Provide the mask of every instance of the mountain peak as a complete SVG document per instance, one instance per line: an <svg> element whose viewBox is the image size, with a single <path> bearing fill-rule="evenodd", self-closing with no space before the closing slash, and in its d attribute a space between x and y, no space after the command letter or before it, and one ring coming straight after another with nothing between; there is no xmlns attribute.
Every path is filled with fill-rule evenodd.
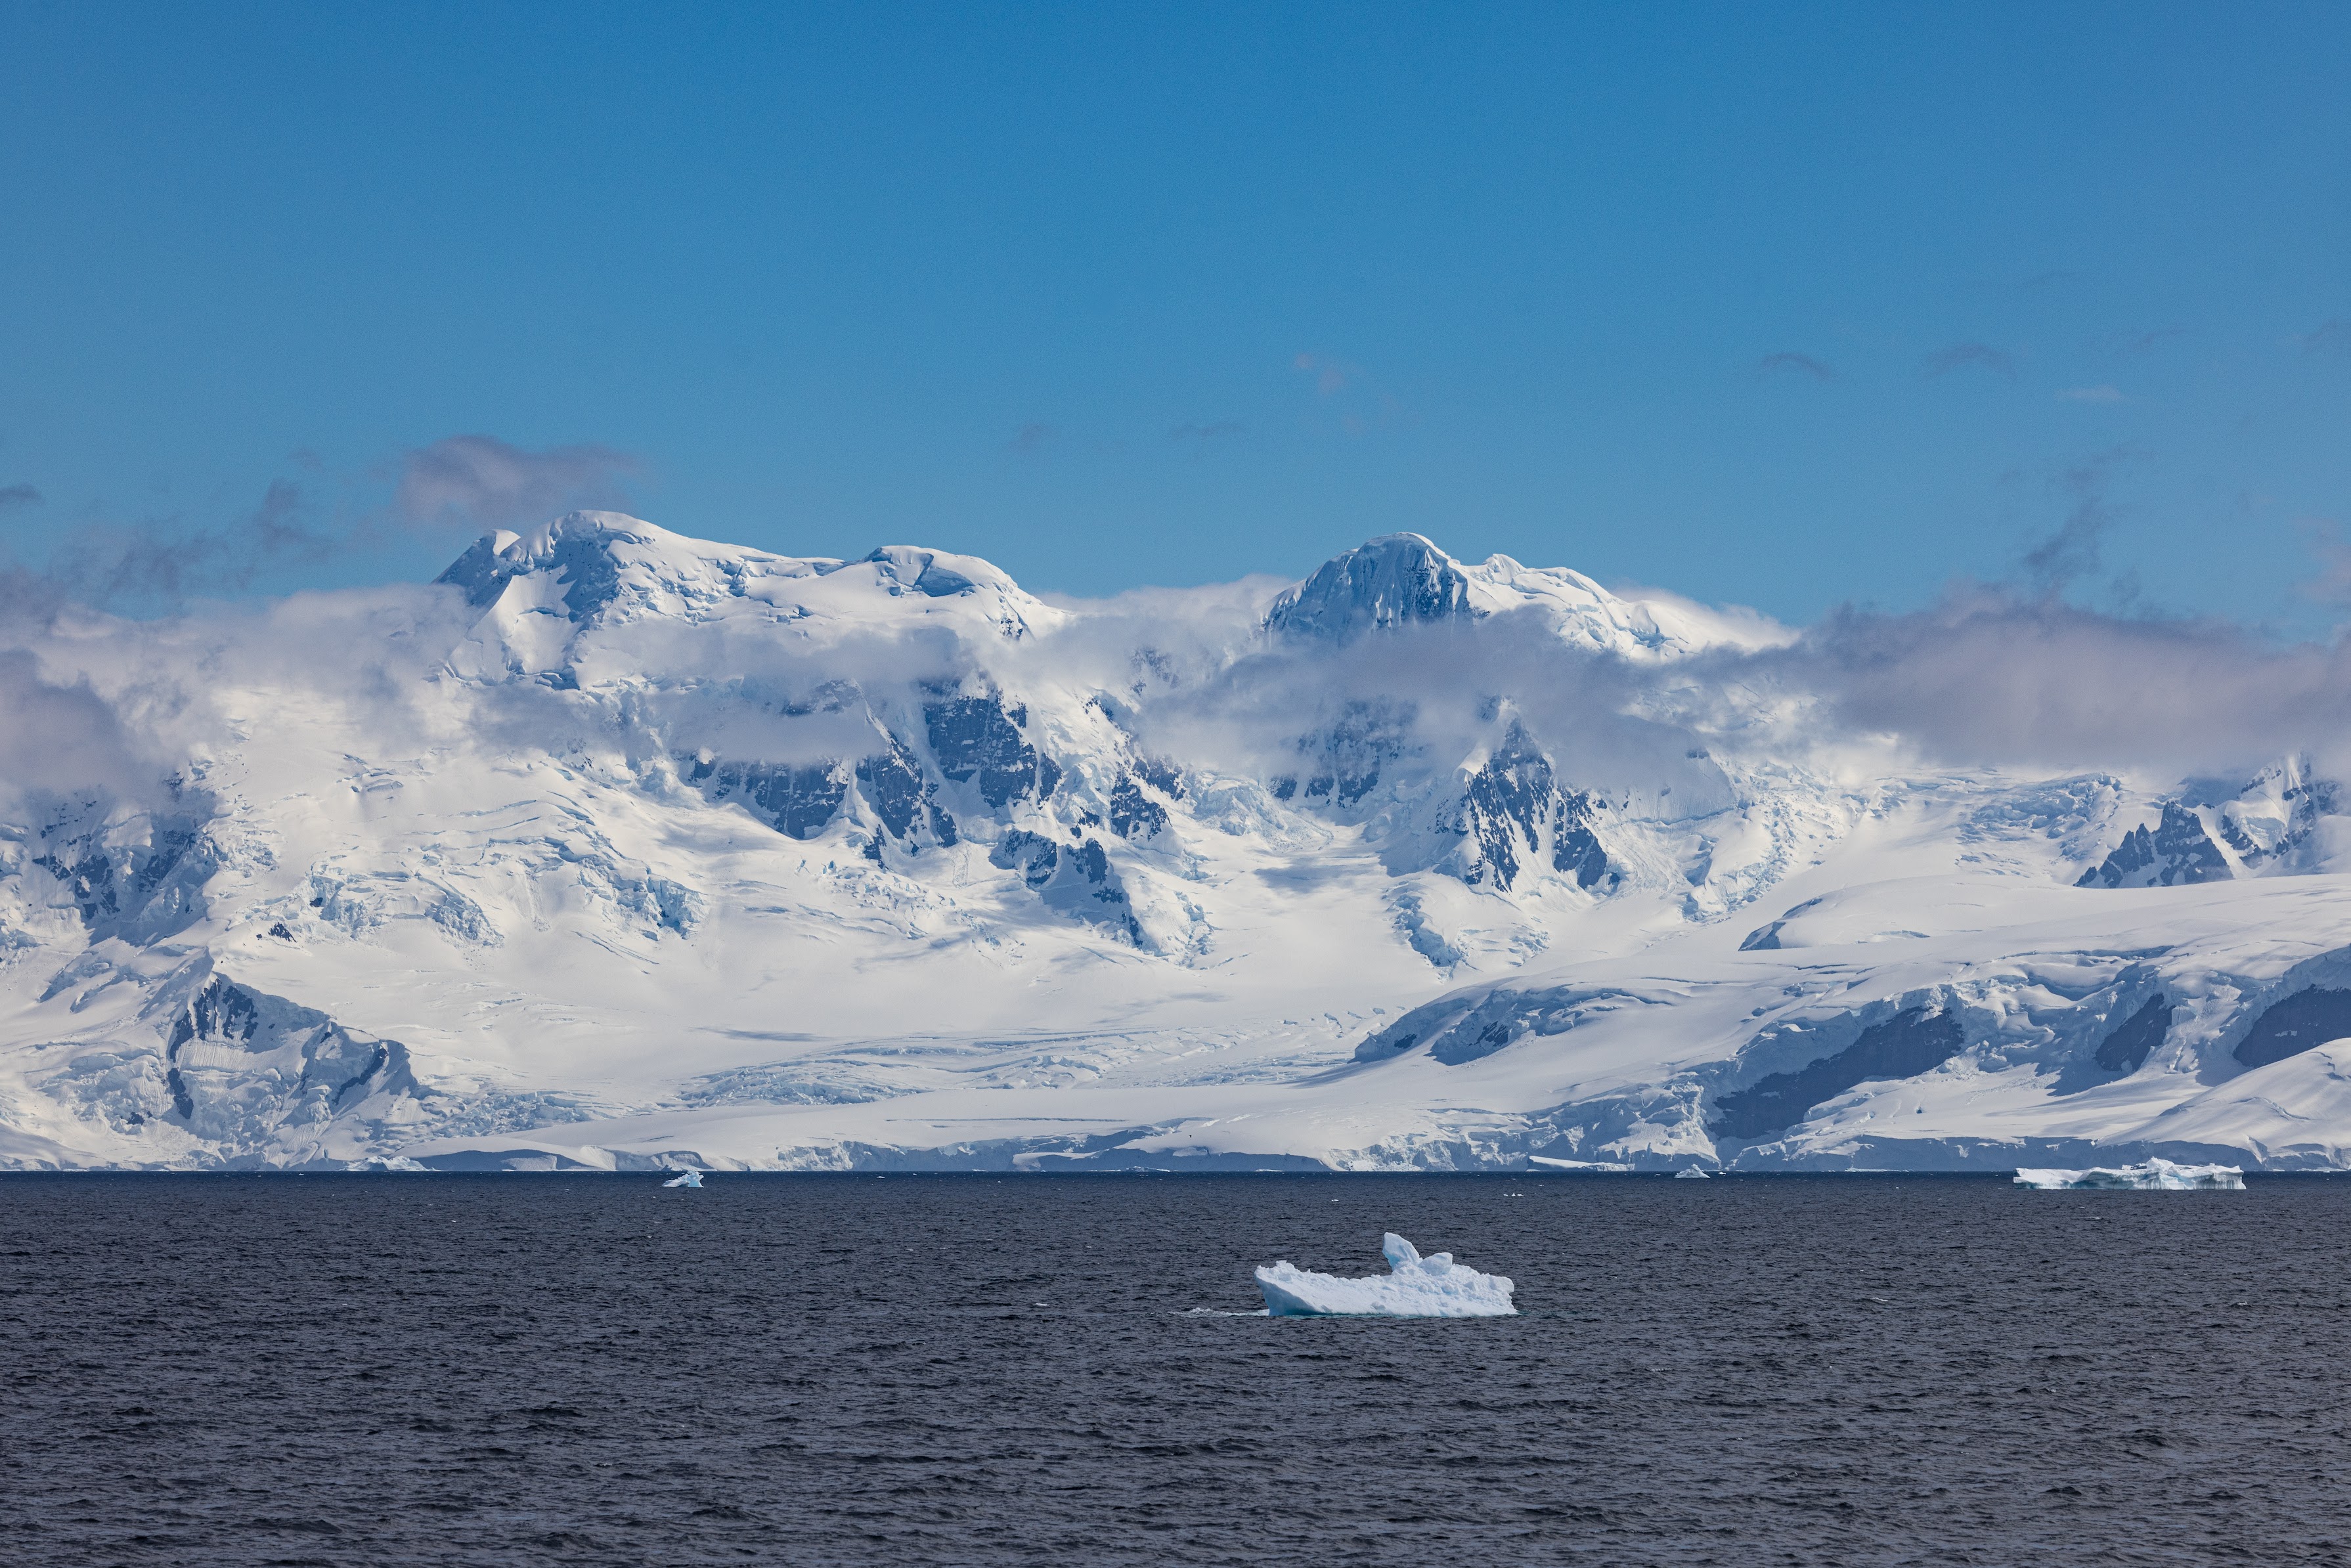
<svg viewBox="0 0 2351 1568"><path fill-rule="evenodd" d="M1325 562L1303 583L1281 595L1266 616L1270 631L1343 641L1369 630L1406 623L1467 620L1482 613L1470 601L1468 576L1459 563L1425 537L1415 533L1395 533L1374 538Z"/></svg>
<svg viewBox="0 0 2351 1568"><path fill-rule="evenodd" d="M878 548L854 564L875 566L877 579L884 585L934 598L944 598L967 593L984 586L1009 592L1020 591L1012 578L983 559L913 546L895 545Z"/></svg>
<svg viewBox="0 0 2351 1568"><path fill-rule="evenodd" d="M569 512L521 534L501 528L484 535L434 580L461 588L474 609L484 609L495 602L513 578L549 566L563 569L579 592L570 600L574 619L581 619L611 598L618 580L610 546L622 541L659 549L665 545L692 543L668 530L617 512L583 510Z"/></svg>

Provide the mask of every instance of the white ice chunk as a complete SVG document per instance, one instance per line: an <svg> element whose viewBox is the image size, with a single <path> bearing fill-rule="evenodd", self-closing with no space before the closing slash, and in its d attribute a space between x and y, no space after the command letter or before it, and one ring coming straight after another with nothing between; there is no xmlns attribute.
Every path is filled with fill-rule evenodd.
<svg viewBox="0 0 2351 1568"><path fill-rule="evenodd" d="M413 1159L399 1155L382 1156L379 1155L350 1162L345 1166L348 1171L355 1173L379 1172L394 1173L424 1173L430 1168Z"/></svg>
<svg viewBox="0 0 2351 1568"><path fill-rule="evenodd" d="M663 1184L665 1188L700 1188L702 1185L702 1173L697 1170L687 1169Z"/></svg>
<svg viewBox="0 0 2351 1568"><path fill-rule="evenodd" d="M1384 1234L1383 1249L1393 1271L1386 1277L1343 1278L1299 1270L1285 1260L1255 1270L1270 1315L1335 1315L1405 1317L1472 1317L1514 1315L1513 1281L1455 1264L1447 1252L1423 1258L1411 1242L1394 1233Z"/></svg>
<svg viewBox="0 0 2351 1568"><path fill-rule="evenodd" d="M2014 1183L2040 1190L2091 1189L2168 1190L2244 1190L2242 1168L2226 1166L2184 1166L2154 1157L2143 1165L2085 1169L2021 1168L2015 1173Z"/></svg>
<svg viewBox="0 0 2351 1568"><path fill-rule="evenodd" d="M1700 1167L1689 1166L1677 1170L1675 1174L1676 1179L1710 1179L1709 1173Z"/></svg>

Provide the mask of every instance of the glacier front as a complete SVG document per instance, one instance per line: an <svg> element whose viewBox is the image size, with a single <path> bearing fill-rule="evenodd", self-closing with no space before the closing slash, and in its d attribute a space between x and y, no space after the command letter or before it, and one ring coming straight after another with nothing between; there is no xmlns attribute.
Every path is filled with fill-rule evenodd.
<svg viewBox="0 0 2351 1568"><path fill-rule="evenodd" d="M2015 1184L2040 1190L2243 1191L2243 1171L2235 1166L2185 1166L2158 1158L2136 1166L2082 1169L2020 1168L2013 1178Z"/></svg>

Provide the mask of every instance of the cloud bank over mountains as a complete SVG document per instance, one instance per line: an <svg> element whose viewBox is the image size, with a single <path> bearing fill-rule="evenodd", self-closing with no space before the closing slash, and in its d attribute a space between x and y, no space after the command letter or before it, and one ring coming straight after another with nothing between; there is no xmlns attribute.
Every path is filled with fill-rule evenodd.
<svg viewBox="0 0 2351 1568"><path fill-rule="evenodd" d="M1263 616L1285 583L1268 578L1187 590L1139 590L1102 601L1048 596L1056 614L1024 641L984 654L1009 674L1038 663L1060 665L1114 690L1139 658L1182 674L1181 695L1154 708L1149 721L1186 746L1208 747L1237 768L1256 766L1288 744L1297 717L1388 696L1408 706L1440 750L1490 728L1493 700L1505 697L1524 721L1604 749L1664 723L1822 762L1856 749L1951 766L2114 769L2154 775L2254 770L2286 752L2335 747L2351 710L2351 655L2341 643L2284 643L2226 621L2105 613L2064 601L2062 574L2035 592L2016 585L1957 583L1932 607L1902 613L1846 605L1809 627L1789 628L1740 608L1704 608L1654 592L1704 639L1669 667L1606 645L1561 649L1538 608L1481 613L1474 638L1444 622L1399 625L1372 643L1269 637ZM16 668L14 743L0 759L0 788L128 787L132 772L162 770L221 721L205 698L223 673L332 693L398 730L403 686L425 678L441 645L463 635L465 614L445 585L396 584L128 620L85 608L131 594L179 591L194 562L240 547L206 537L152 548L126 543L101 567L88 553L45 575L12 570L0 594L0 639ZM421 522L463 518L493 527L544 510L547 498L608 492L632 465L601 446L529 454L488 438L456 437L411 455L399 488L399 515ZM904 684L942 677L974 655L922 629L872 629L813 662L801 651L745 645L705 628L664 651L682 669L787 687L817 685L852 667L866 680ZM380 645L343 634L389 616L415 629ZM802 727L783 724L766 744L793 752Z"/></svg>

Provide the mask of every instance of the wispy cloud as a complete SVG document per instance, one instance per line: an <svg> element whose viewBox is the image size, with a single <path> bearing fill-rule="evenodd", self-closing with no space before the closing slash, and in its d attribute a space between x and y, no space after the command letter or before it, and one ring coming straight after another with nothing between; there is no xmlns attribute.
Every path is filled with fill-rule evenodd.
<svg viewBox="0 0 2351 1568"><path fill-rule="evenodd" d="M2093 386L2064 389L2055 394L2061 400L2085 403L2101 404L2121 403L2130 400L2115 386L2109 383Z"/></svg>
<svg viewBox="0 0 2351 1568"><path fill-rule="evenodd" d="M1195 458L1212 444L1237 438L1245 433L1245 426L1238 421L1228 419L1206 423L1188 423L1174 426L1168 433L1168 439L1173 442L1191 444Z"/></svg>
<svg viewBox="0 0 2351 1568"><path fill-rule="evenodd" d="M2306 353L2351 354L2351 319L2338 317L2331 319L2300 336L2299 344Z"/></svg>
<svg viewBox="0 0 2351 1568"><path fill-rule="evenodd" d="M1980 342L1964 342L1947 346L1928 356L1922 372L1928 378L1938 378L1964 368L1979 368L2003 375L2013 375L2015 363L2013 356L2006 351Z"/></svg>
<svg viewBox="0 0 2351 1568"><path fill-rule="evenodd" d="M1758 376L1770 376L1781 373L1792 373L1823 382L1834 380L1835 372L1827 363L1809 354L1784 350L1765 355L1756 363L1755 371Z"/></svg>
<svg viewBox="0 0 2351 1568"><path fill-rule="evenodd" d="M2341 528L2330 519L2308 519L2300 528L2319 569L2314 576L2296 584L2296 593L2306 600L2336 608L2351 608L2351 543L2346 543Z"/></svg>
<svg viewBox="0 0 2351 1568"><path fill-rule="evenodd" d="M1314 377L1318 395L1332 396L1363 377L1362 368L1324 354L1300 351L1292 361L1293 369Z"/></svg>
<svg viewBox="0 0 2351 1568"><path fill-rule="evenodd" d="M2231 622L2106 615L2045 596L2030 599L1970 584L1930 610L1903 616L1841 610L1808 632L1797 651L1780 661L1789 674L1832 700L1840 717L1859 729L1901 734L1934 758L1954 762L2147 769L2167 775L2251 768L2298 748L2318 749L2334 767L2351 760L2337 738L2351 729L2351 643L2277 644Z"/></svg>
<svg viewBox="0 0 2351 1568"><path fill-rule="evenodd" d="M2147 353L2170 340L2189 335L2187 328L2168 327L2129 336L2113 344L2110 351L2117 357L2134 356Z"/></svg>
<svg viewBox="0 0 2351 1568"><path fill-rule="evenodd" d="M2066 516L2058 528L2025 552L2020 562L2032 593L2045 598L2060 594L2075 581L2098 571L2104 538L2120 514L2110 495L2114 475L2120 466L2145 455L2135 447L2116 446L2094 454L2064 467L2049 483L2067 505Z"/></svg>
<svg viewBox="0 0 2351 1568"><path fill-rule="evenodd" d="M0 513L38 505L44 500L41 492L32 485L20 483L0 487Z"/></svg>
<svg viewBox="0 0 2351 1568"><path fill-rule="evenodd" d="M258 505L221 527L190 528L177 518L151 519L131 524L98 522L81 524L50 559L45 578L60 598L89 606L144 612L171 612L191 595L244 591L266 570L287 564L325 559L343 543L336 532L316 526L316 507L301 486L282 477L270 483Z"/></svg>
<svg viewBox="0 0 2351 1568"><path fill-rule="evenodd" d="M1013 453L1025 455L1037 454L1051 443L1059 434L1058 427L1048 423L1033 422L1020 425L1007 443L1007 448Z"/></svg>
<svg viewBox="0 0 2351 1568"><path fill-rule="evenodd" d="M575 508L625 505L625 477L641 470L639 460L608 446L590 444L529 451L486 434L460 434L404 454L393 503L394 516L415 527L455 525L478 529L518 522L536 523Z"/></svg>

